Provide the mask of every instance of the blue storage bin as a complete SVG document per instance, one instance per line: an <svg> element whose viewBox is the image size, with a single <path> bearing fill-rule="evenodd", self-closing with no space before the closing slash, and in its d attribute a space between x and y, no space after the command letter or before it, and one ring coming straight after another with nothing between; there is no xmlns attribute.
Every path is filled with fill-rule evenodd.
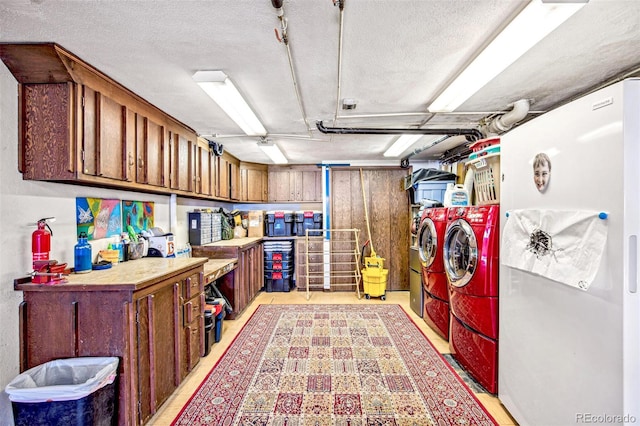
<svg viewBox="0 0 640 426"><path fill-rule="evenodd" d="M306 236L306 229L322 229L322 212L316 211L305 211L303 212L295 212L295 235L302 236ZM309 236L320 236L322 232L318 231L316 232L309 232Z"/></svg>
<svg viewBox="0 0 640 426"><path fill-rule="evenodd" d="M285 236L293 236L293 212L289 211L270 211L266 213L266 233L268 237Z"/></svg>
<svg viewBox="0 0 640 426"><path fill-rule="evenodd" d="M421 181L414 185L414 204L420 204L421 200L425 199L434 200L443 203L445 192L449 183L455 184L455 180L447 180L445 181Z"/></svg>

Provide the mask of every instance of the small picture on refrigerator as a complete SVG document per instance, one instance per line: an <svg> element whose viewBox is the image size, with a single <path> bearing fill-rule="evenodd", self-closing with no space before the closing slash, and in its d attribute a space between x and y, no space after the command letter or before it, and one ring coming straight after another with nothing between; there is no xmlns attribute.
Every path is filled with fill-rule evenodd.
<svg viewBox="0 0 640 426"><path fill-rule="evenodd" d="M533 174L534 182L538 191L542 193L546 191L550 179L551 169L551 163L549 158L547 154L541 152L536 155L533 162Z"/></svg>

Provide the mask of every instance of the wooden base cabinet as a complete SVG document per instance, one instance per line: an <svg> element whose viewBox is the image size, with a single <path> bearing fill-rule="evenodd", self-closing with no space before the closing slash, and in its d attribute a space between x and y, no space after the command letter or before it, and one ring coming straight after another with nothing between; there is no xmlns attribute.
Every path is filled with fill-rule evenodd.
<svg viewBox="0 0 640 426"><path fill-rule="evenodd" d="M264 286L264 252L261 238L238 238L230 240L226 240L201 246L193 246L193 256L197 257L218 258L238 258L238 264L237 269L223 276L217 283L217 287L229 301L233 309L232 313L226 316L226 319L236 319Z"/></svg>
<svg viewBox="0 0 640 426"><path fill-rule="evenodd" d="M24 300L20 307L21 371L55 359L90 356L117 356L119 360L118 425L142 425L155 413L197 363L204 350L204 321L203 264L207 260L194 258L178 259L147 258L121 264L106 271L97 271L82 275L70 275L68 283L52 286L16 283L15 288L24 292ZM148 270L149 274L142 273L135 266Z"/></svg>

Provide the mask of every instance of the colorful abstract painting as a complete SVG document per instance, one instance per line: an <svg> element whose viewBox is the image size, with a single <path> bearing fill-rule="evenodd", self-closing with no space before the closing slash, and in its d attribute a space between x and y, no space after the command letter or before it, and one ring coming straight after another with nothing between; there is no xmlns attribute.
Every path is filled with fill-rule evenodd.
<svg viewBox="0 0 640 426"><path fill-rule="evenodd" d="M154 202L136 201L132 201L122 200L122 222L125 229L130 224L136 233L140 233L143 230L148 230L154 226Z"/></svg>
<svg viewBox="0 0 640 426"><path fill-rule="evenodd" d="M121 234L122 230L122 220L120 200L114 199L109 199L76 197L76 212L77 236L84 232L89 240L99 239Z"/></svg>

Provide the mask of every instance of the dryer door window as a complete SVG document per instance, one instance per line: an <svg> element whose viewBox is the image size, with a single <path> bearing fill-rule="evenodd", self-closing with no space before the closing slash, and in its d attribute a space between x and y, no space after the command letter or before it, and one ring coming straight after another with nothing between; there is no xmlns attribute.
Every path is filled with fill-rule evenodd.
<svg viewBox="0 0 640 426"><path fill-rule="evenodd" d="M462 287L469 283L476 269L478 258L477 240L470 225L465 220L459 219L450 224L445 235L444 248L444 258L445 270L451 284L457 287Z"/></svg>
<svg viewBox="0 0 640 426"><path fill-rule="evenodd" d="M434 222L430 218L425 218L422 223L419 230L419 238L418 242L420 259L424 267L429 267L434 262L437 252L437 236Z"/></svg>

